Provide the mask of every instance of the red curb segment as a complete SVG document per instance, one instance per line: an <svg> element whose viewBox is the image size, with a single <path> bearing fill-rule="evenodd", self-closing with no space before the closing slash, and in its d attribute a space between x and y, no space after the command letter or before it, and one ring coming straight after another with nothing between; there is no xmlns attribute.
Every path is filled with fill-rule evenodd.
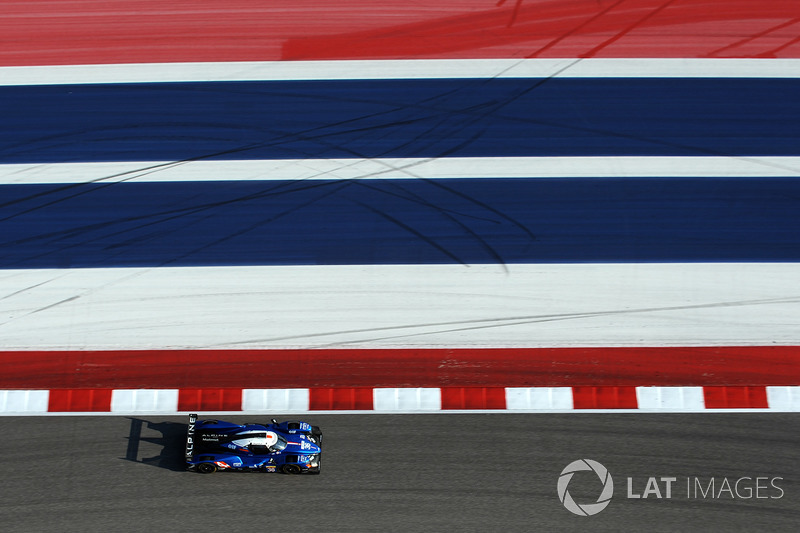
<svg viewBox="0 0 800 533"><path fill-rule="evenodd" d="M636 395L636 387L629 386L617 387L609 387L573 387L573 407L576 409L634 409L638 408L638 403Z"/></svg>
<svg viewBox="0 0 800 533"><path fill-rule="evenodd" d="M506 409L505 387L448 387L441 389L441 408L445 410L472 409L478 410L489 409Z"/></svg>
<svg viewBox="0 0 800 533"><path fill-rule="evenodd" d="M743 387L704 387L703 391L706 408L710 409L721 408L769 408L766 387L752 386L745 386Z"/></svg>
<svg viewBox="0 0 800 533"><path fill-rule="evenodd" d="M373 392L372 388L337 388L327 389L311 388L309 391L309 410L373 410Z"/></svg>
<svg viewBox="0 0 800 533"><path fill-rule="evenodd" d="M242 410L242 389L180 389L178 399L178 411L202 410L207 411L233 411Z"/></svg>
<svg viewBox="0 0 800 533"><path fill-rule="evenodd" d="M51 390L49 395L48 412L106 412L111 411L111 405L112 389L83 389L81 390Z"/></svg>
<svg viewBox="0 0 800 533"><path fill-rule="evenodd" d="M109 351L0 351L5 370L0 377L0 389L80 389L103 388L132 389L287 388L419 387L654 386L800 386L800 346L718 347L529 348L523 349L417 349L195 350Z"/></svg>

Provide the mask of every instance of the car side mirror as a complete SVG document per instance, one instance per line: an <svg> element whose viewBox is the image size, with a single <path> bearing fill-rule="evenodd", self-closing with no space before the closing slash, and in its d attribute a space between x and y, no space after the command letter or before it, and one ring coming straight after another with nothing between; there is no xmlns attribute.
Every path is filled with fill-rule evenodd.
<svg viewBox="0 0 800 533"><path fill-rule="evenodd" d="M274 424L278 424L277 420L273 418L272 420L271 418L272 423Z"/></svg>

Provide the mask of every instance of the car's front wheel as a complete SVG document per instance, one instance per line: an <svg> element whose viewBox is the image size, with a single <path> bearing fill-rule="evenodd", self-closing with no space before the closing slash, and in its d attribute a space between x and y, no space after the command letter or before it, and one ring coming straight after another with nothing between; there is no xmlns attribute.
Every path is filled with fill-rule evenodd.
<svg viewBox="0 0 800 533"><path fill-rule="evenodd" d="M212 463L202 463L197 466L197 471L204 474L209 474L213 473L217 471L217 466Z"/></svg>
<svg viewBox="0 0 800 533"><path fill-rule="evenodd" d="M299 465L295 464L285 464L281 469L283 473L293 475L299 474L302 472L302 468Z"/></svg>

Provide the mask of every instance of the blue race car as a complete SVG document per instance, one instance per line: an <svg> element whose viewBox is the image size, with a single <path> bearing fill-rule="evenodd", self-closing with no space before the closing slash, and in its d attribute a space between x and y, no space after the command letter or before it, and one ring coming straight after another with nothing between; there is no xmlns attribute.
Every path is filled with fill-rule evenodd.
<svg viewBox="0 0 800 533"><path fill-rule="evenodd" d="M274 418L270 424L248 424L240 425L217 420L197 420L197 414L190 414L185 451L187 469L203 473L211 473L221 470L280 472L287 474L320 474L320 464L322 434L320 428L304 422L277 422Z"/></svg>

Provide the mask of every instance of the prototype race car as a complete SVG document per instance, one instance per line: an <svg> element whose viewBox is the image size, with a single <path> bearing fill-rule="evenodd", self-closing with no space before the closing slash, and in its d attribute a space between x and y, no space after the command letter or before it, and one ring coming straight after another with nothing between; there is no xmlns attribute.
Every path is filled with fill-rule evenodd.
<svg viewBox="0 0 800 533"><path fill-rule="evenodd" d="M190 414L185 453L187 469L203 473L211 473L221 470L280 472L288 474L320 474L320 463L322 435L320 428L304 422L290 421L279 423L274 419L268 424L249 424L240 425L217 420L197 420L197 414Z"/></svg>

